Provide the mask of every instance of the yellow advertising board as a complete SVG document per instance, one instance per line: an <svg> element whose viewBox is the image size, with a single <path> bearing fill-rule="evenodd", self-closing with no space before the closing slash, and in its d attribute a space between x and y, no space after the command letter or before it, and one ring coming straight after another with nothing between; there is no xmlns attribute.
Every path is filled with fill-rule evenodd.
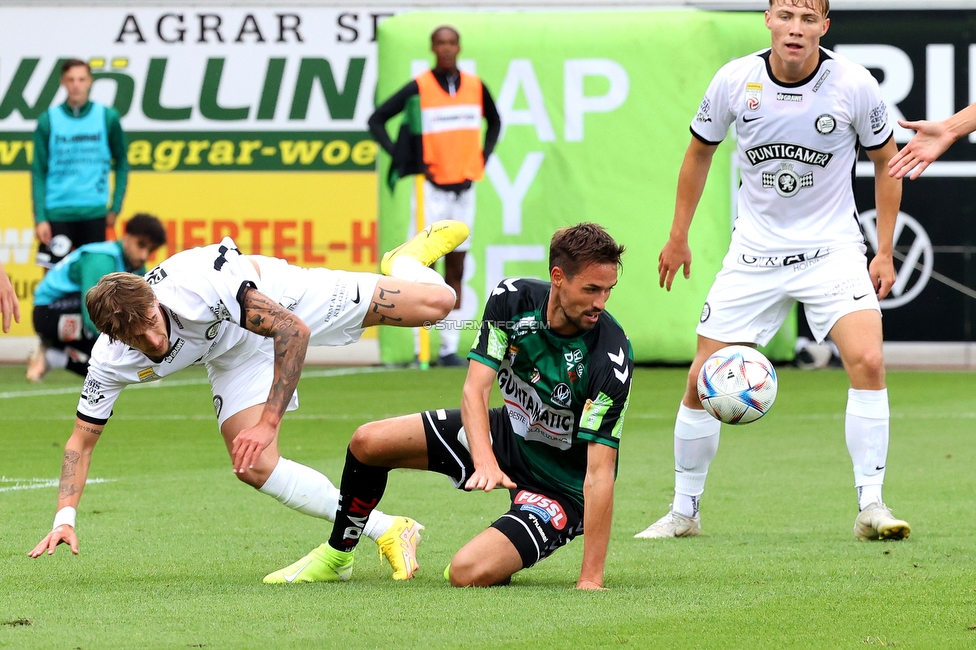
<svg viewBox="0 0 976 650"><path fill-rule="evenodd" d="M157 251L148 264L154 265L177 251L219 241L223 236L232 236L244 253L279 257L301 266L375 272L377 265L376 173L355 172L240 172L231 174L182 172L132 172L124 210L116 229L121 234L126 218L141 211L159 216L166 229L168 244ZM0 260L11 277L21 302L22 322L11 330L14 335L32 335L31 318L33 289L42 277L42 270L34 264L35 247L30 202L30 179L27 173L0 174L0 194L3 198L3 243L0 247Z"/></svg>

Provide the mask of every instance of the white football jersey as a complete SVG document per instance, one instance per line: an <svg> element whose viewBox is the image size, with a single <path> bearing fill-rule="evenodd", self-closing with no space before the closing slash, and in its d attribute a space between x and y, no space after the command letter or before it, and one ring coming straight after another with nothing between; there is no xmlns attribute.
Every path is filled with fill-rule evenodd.
<svg viewBox="0 0 976 650"><path fill-rule="evenodd" d="M732 237L733 248L747 254L769 256L798 254L831 247L863 244L853 193L853 176L858 144L869 150L882 147L893 134L878 84L866 68L821 47L819 65L809 77L793 84L775 80L770 69L769 49L729 62L715 74L691 126L692 134L707 144L717 144L726 137L730 125L735 125L741 182L738 194L738 212Z"/></svg>
<svg viewBox="0 0 976 650"><path fill-rule="evenodd" d="M78 405L78 416L93 423L104 424L110 417L114 403L126 385L157 380L194 364L206 364L223 369L234 368L252 356L262 346L274 347L272 341L245 329L242 324L242 305L243 289L257 286L260 278L251 262L239 253L232 239L225 238L221 243L181 252L167 259L145 276L157 297L167 320L171 350L161 362L155 362L142 353L119 341L112 342L105 334L100 335L92 351L89 369Z"/></svg>

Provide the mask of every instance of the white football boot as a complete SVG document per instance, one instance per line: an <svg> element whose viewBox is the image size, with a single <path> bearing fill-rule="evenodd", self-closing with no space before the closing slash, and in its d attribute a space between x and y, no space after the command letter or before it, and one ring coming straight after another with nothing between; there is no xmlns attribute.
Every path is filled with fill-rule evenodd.
<svg viewBox="0 0 976 650"><path fill-rule="evenodd" d="M678 513L671 508L667 514L644 530L636 534L634 538L645 539L656 539L682 537L693 537L699 535L701 531L700 520L700 512L692 517Z"/></svg>
<svg viewBox="0 0 976 650"><path fill-rule="evenodd" d="M884 503L876 502L865 507L857 516L854 528L854 534L857 539L865 541L886 540L900 540L910 537L911 528L907 522L896 518L892 515L891 511Z"/></svg>

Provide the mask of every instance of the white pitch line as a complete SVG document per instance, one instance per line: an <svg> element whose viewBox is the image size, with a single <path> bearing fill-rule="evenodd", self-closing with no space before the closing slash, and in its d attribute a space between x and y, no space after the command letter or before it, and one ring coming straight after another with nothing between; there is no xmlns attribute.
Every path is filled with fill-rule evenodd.
<svg viewBox="0 0 976 650"><path fill-rule="evenodd" d="M302 379L310 379L372 373L390 372L394 369L367 366L369 367L345 368L325 370L314 370L303 372ZM81 386L55 389L45 389L29 391L22 391L0 392L0 399L8 399L39 396L45 396L69 394L80 394ZM128 389L160 388L199 385L209 385L209 380L204 378L181 380L164 379L161 381L128 385Z"/></svg>
<svg viewBox="0 0 976 650"><path fill-rule="evenodd" d="M4 492L57 487L59 484L59 479L41 479L37 478L27 479L0 477L0 484L5 483L16 483L12 486L0 487L0 492ZM116 479L91 478L86 481L86 485L92 484L112 482Z"/></svg>
<svg viewBox="0 0 976 650"><path fill-rule="evenodd" d="M289 412L285 417L290 420L360 420L367 421L395 417L403 413L377 414L316 414ZM198 420L215 421L215 416L211 414L176 415L172 414L152 414L148 415L112 415L112 422L123 421L175 421ZM8 422L19 421L73 421L77 418L74 413L49 416L24 416L0 417L0 421Z"/></svg>
<svg viewBox="0 0 976 650"><path fill-rule="evenodd" d="M285 417L290 420L321 421L333 420L338 421L372 421L396 417L404 413L380 413L358 414L328 413L308 413L288 412ZM171 414L149 414L145 415L114 415L111 421L213 421L215 416L209 414L176 415ZM916 419L937 420L941 419L960 420L976 420L976 412L948 413L894 413L890 414L891 419ZM26 416L0 417L0 421L10 422L21 421L75 421L76 414L59 414L50 416ZM841 420L847 416L843 413L832 413L808 414L791 416L791 419L802 420ZM628 413L626 419L657 420L674 420L674 414L646 414Z"/></svg>
<svg viewBox="0 0 976 650"><path fill-rule="evenodd" d="M891 419L923 419L928 420L947 419L951 420L962 419L976 419L976 413L971 412L953 413L894 413L890 414ZM846 413L840 412L838 413L828 413L810 414L789 416L790 419L805 420L840 420L846 417ZM657 414L636 414L626 413L626 419L662 420L674 420L674 414L661 415Z"/></svg>

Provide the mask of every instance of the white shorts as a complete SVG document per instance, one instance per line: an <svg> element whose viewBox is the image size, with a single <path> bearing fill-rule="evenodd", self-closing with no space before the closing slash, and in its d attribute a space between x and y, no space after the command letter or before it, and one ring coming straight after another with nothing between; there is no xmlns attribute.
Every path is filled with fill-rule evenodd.
<svg viewBox="0 0 976 650"><path fill-rule="evenodd" d="M367 314L380 275L369 273L360 273L322 268L305 268L291 265L281 259L259 256L252 256L259 264L261 277L258 290L278 302L301 318L311 330L309 346L342 346L358 341L364 331L362 324Z"/></svg>
<svg viewBox="0 0 976 650"><path fill-rule="evenodd" d="M454 250L458 252L465 252L470 250L474 227L475 203L474 185L470 188L459 193L444 190L436 186L429 181L424 181L424 209L425 225L448 219L460 221L467 225L472 234ZM416 194L414 190L411 200L411 235L417 232L416 223Z"/></svg>
<svg viewBox="0 0 976 650"><path fill-rule="evenodd" d="M825 249L784 257L757 257L730 250L708 294L697 329L698 335L722 342L767 344L782 325L795 301L803 303L810 328L818 342L823 341L839 318L853 312L872 309L880 312L876 291L872 286L863 247L846 247L838 249Z"/></svg>
<svg viewBox="0 0 976 650"><path fill-rule="evenodd" d="M308 269L291 265L281 259L250 255L260 267L259 291L296 314L311 330L309 346L340 346L358 341L364 330L362 326L380 276L368 273L357 273L320 268ZM232 367L224 366L219 358L207 366L218 423L222 425L228 418L251 406L265 403L270 393L274 374L274 351L272 338L265 338L256 344L252 355L243 359L236 358ZM297 390L286 410L290 411L298 408ZM262 338L256 334L248 332L248 336Z"/></svg>
<svg viewBox="0 0 976 650"><path fill-rule="evenodd" d="M274 357L273 340L266 338L252 356L232 368L227 368L212 364L206 364L209 379L211 386L214 406L219 428L232 416L250 407L266 403L270 394L274 373ZM296 410L299 405L297 388L286 410L291 411Z"/></svg>

